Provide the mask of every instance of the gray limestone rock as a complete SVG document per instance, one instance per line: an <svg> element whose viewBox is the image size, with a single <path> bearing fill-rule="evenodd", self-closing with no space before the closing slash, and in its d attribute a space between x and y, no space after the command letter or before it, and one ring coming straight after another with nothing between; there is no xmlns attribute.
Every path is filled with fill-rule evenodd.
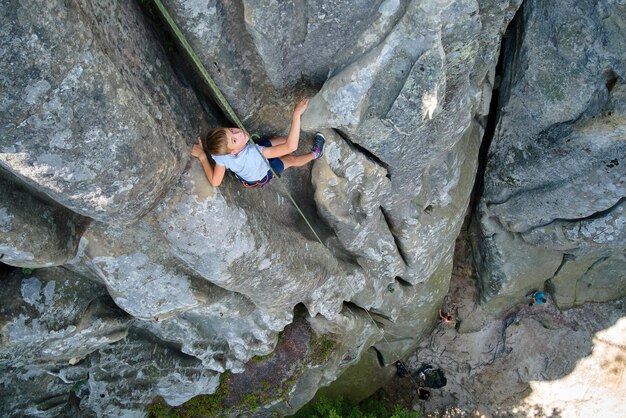
<svg viewBox="0 0 626 418"><path fill-rule="evenodd" d="M518 30L523 27L523 37L515 38L512 30L510 46L506 53L500 97L499 123L488 155L484 191L479 208L480 230L476 243L484 300L499 299L502 303L489 309L495 312L522 299L525 292L551 278L556 302L563 308L589 301L610 300L624 295L623 275L617 266L623 264L626 241L623 207L626 190L626 167L621 160L626 153L626 135L625 90L622 81L626 73L626 62L619 46L626 41L622 28L626 19L626 8L615 2L585 3L569 2L556 9L543 2L528 1L524 5L517 22ZM614 292L602 291L611 281ZM593 274L595 264L604 275Z"/></svg>
<svg viewBox="0 0 626 418"><path fill-rule="evenodd" d="M75 256L81 234L88 224L89 220L75 214L62 207L51 202L39 199L21 187L3 178L0 171L0 262L16 266L33 268L60 265L70 260Z"/></svg>
<svg viewBox="0 0 626 418"><path fill-rule="evenodd" d="M535 228L521 236L525 241L535 246L543 246L576 255L583 255L589 253L616 252L624 248L626 241L626 199L621 199L619 203L608 210L594 216L574 221L557 220L543 227Z"/></svg>
<svg viewBox="0 0 626 418"><path fill-rule="evenodd" d="M27 277L16 272L9 276L2 278L3 286L0 321L2 340L0 347L0 366L5 367L27 367L34 364L74 364L93 352L125 337L129 326L129 317L112 304L105 288L98 284L60 268L36 269L32 275Z"/></svg>
<svg viewBox="0 0 626 418"><path fill-rule="evenodd" d="M180 173L189 154L187 143L194 138L191 114L200 109L174 76L163 50L154 39L135 3L42 1L26 4L10 0L3 0L1 19L0 74L3 94L0 103L0 167L18 177L40 193L81 215L117 223L125 223L145 213Z"/></svg>
<svg viewBox="0 0 626 418"><path fill-rule="evenodd" d="M0 403L0 412L4 416L58 416L79 413L74 409L79 401L83 412L93 411L98 416L144 416L144 407L159 395L172 405L178 405L197 395L214 392L219 382L219 373L207 369L199 360L187 355L140 329L129 330L132 318L113 304L105 288L99 284L61 268L36 269L32 276L27 277L16 270L4 277L0 319L1 344L0 349L0 398L7 401Z"/></svg>
<svg viewBox="0 0 626 418"><path fill-rule="evenodd" d="M190 269L217 286L244 295L258 307L273 313L279 323L289 316L294 306L301 302L305 304L311 315L319 313L331 318L342 309L342 301L347 299L362 286L363 278L351 265L335 258L330 251L312 238L303 235L308 232L306 224L300 224L296 227L283 226L276 222L282 217L294 219L293 208L289 206L284 195L277 194L273 186L258 190L256 195L244 195L227 187L218 189L211 193L204 193L208 185L199 167L194 163L194 170L185 173L155 211L155 218L174 255ZM247 207L246 199L257 199L253 207ZM352 276L352 285L345 282L345 277Z"/></svg>
<svg viewBox="0 0 626 418"><path fill-rule="evenodd" d="M94 411L97 416L130 416L145 417L145 408L156 396L160 396L171 405L179 405L195 396L214 392L219 384L219 374L204 367L197 359L183 354L179 351L139 331L132 331L125 340L98 351L90 358L91 366L89 370L88 395L81 399L81 408L87 408Z"/></svg>
<svg viewBox="0 0 626 418"><path fill-rule="evenodd" d="M135 325L166 341L179 345L181 352L199 358L207 369L222 372L228 369L240 371L243 364L253 356L267 354L275 344L278 332L291 320L291 311L268 312L255 306L251 300L242 294L229 291L215 285L182 264L180 259L171 254L159 227L145 219L121 230L94 224L83 238L82 251L69 268L81 270L86 266L86 273L96 276L107 288L115 303L138 320Z"/></svg>
<svg viewBox="0 0 626 418"><path fill-rule="evenodd" d="M219 189L211 189L196 159L186 165L198 103L177 81L134 3L77 1L40 3L41 14L33 14L17 2L5 0L2 17L2 82L4 86L0 164L31 187L74 212L95 219L82 238L78 254L66 267L88 278L102 300L112 300L125 333L120 338L56 347L47 354L57 360L34 371L32 382L26 380L28 361L6 363L21 371L0 376L4 388L49 385L52 404L80 381L80 407L101 416L143 416L145 407L157 396L176 406L199 394L215 394L219 385L261 387L260 373L281 375L273 397L264 397L257 412L242 404L245 394L232 392L227 401L232 414L290 414L313 397L318 387L329 384L375 349L378 365L368 361L369 370L391 364L409 351L432 329L450 282L454 245L468 206L493 87L500 39L520 0L344 1L229 2L172 0L164 2L204 64L247 127L265 134L286 131L295 95L311 95L299 152L308 152L310 132L321 129L328 139L325 155L310 166L291 169L264 189L245 190L229 173ZM529 289L551 279L557 302L567 306L604 299L626 290L613 284L623 266L623 177L624 61L611 34L623 24L623 5L602 1L590 12L572 3L572 17L549 5L530 1L524 9L527 34L512 67L517 73L501 85L503 113L490 155L480 213L482 288L487 314L506 309ZM26 312L21 323L17 306L3 314L11 324L30 336L23 349L29 359L46 347L49 335L31 330L48 286L26 278ZM74 304L73 321L87 317L86 332L98 335L109 311L85 295ZM382 381L360 382L359 393L372 393ZM71 341L70 325L62 325L62 341ZM6 228L10 216L0 211L0 228ZM11 405L24 412L28 402L22 399ZM48 415L64 408L39 406ZM293 195L307 221L290 203ZM557 19L546 23L537 18L547 14ZM67 366L71 359L82 360L74 368ZM560 69L571 82L562 84ZM79 287L67 283L69 295ZM289 352L287 365L277 362Z"/></svg>
<svg viewBox="0 0 626 418"><path fill-rule="evenodd" d="M87 387L88 369L85 364L81 363L73 366L65 365L32 365L26 368L4 368L0 379L0 412L3 417L18 418L27 416L32 417L55 418L61 416L75 416L79 414L88 417L96 416L91 411L78 409L77 405L80 400L77 396L83 396L86 392ZM74 404L69 404L70 399Z"/></svg>
<svg viewBox="0 0 626 418"><path fill-rule="evenodd" d="M458 209L466 207L476 168L476 158L483 128L473 119L484 110L483 83L488 82L489 75L485 69L478 82L470 78L475 62L484 62L475 56L480 39L501 29L515 10L516 5L494 8L493 13L499 13L499 24L483 29L477 24L461 25L463 33L442 35L441 28L448 23L446 12L461 14L477 12L468 4L460 7L449 2L420 4L416 2L410 4L402 18L383 42L331 77L313 99L303 121L305 127L330 126L338 128L359 150L385 168L390 179L388 197L379 201L406 267L402 279L413 284L427 280L444 260L445 249L458 234L464 212Z"/></svg>
<svg viewBox="0 0 626 418"><path fill-rule="evenodd" d="M340 136L329 131L325 151L326 157L313 167L312 180L316 189L315 194L316 203L321 215L332 227L342 248L351 254L367 278L366 287L350 299L360 306L368 309L379 307L388 287L395 285L396 278L404 275L405 266L393 236L389 229L382 206L388 198L389 182L384 169L357 152Z"/></svg>
<svg viewBox="0 0 626 418"><path fill-rule="evenodd" d="M317 84L324 82L329 72L344 65L350 58L361 54L380 41L387 31L402 14L405 4L397 0L379 0L373 1L359 0L355 2L333 1L317 1L304 2L298 1L275 2L271 1L243 1L243 15L246 30L251 36L265 72L274 89L282 89L304 79Z"/></svg>

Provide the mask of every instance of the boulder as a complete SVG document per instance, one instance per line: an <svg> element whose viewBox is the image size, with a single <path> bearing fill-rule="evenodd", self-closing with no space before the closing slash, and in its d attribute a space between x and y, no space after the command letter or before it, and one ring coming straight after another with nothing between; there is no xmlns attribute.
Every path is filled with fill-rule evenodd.
<svg viewBox="0 0 626 418"><path fill-rule="evenodd" d="M0 366L4 371L0 377L0 398L9 401L0 403L0 412L4 416L55 416L79 413L67 401L73 397L80 403L83 411L93 411L99 416L144 416L143 408L159 395L172 405L178 405L197 395L214 392L219 382L219 374L208 369L198 360L168 346L145 331L131 327L131 317L113 303L105 287L84 277L60 268L36 269L30 277L16 270L2 277L3 289L0 316L0 330L2 337L0 348ZM20 397L12 391L20 388Z"/></svg>
<svg viewBox="0 0 626 418"><path fill-rule="evenodd" d="M97 416L131 416L144 417L146 406L158 396L162 398L171 405L180 405L195 396L214 392L219 384L219 374L205 368L199 360L184 354L175 348L169 346L138 330L131 330L127 338L98 352L91 357L91 366L89 370L88 392L80 401L81 409L94 411Z"/></svg>
<svg viewBox="0 0 626 418"><path fill-rule="evenodd" d="M84 218L49 200L40 199L22 187L3 178L0 173L0 261L6 264L23 267L35 268L59 265L68 262L75 256L81 234L89 223L89 219Z"/></svg>
<svg viewBox="0 0 626 418"><path fill-rule="evenodd" d="M183 87L174 74L163 49L149 29L136 4L81 1L72 3L40 1L27 4L5 0L1 17L2 55L0 66L2 89L0 132L0 166L41 194L83 216L116 223L127 223L147 212L180 173L189 155L188 143L193 142L199 108L191 92Z"/></svg>
<svg viewBox="0 0 626 418"><path fill-rule="evenodd" d="M521 1L424 1L328 2L214 2L165 1L176 22L246 126L265 135L286 131L294 99L300 92L310 96L299 153L308 151L312 131L323 130L328 140L325 155L306 168L294 168L265 188L247 190L228 174L219 189L211 189L196 159L186 164L197 104L176 81L134 6L108 2L46 3L44 16L32 16L14 3L2 17L15 33L6 44L16 59L4 62L3 72L16 79L15 65L28 63L47 77L28 75L12 90L3 105L14 108L6 125L18 140L0 144L0 164L20 179L72 211L95 219L82 238L79 253L66 267L100 285L119 308L135 319L127 337L88 354L83 362L89 377L80 405L100 416L139 415L157 394L174 406L202 393L220 397L219 384L247 381L260 388L254 357L280 355L280 347L301 347L297 374L282 376L280 396L263 398L258 411L233 394L232 414L292 413L350 367L381 368L404 356L432 330L449 284L455 242L468 207L493 86L500 37ZM547 256L541 270L541 281L551 277L562 262L562 254L535 248L522 238L484 259L511 257L519 243ZM300 334L284 331L299 320L307 322L313 331ZM360 382L354 393L371 393L382 381ZM27 39L27 25L47 30ZM326 354L322 359L313 356L315 340ZM273 361L264 371L268 375L284 366ZM68 23L60 28L48 21L52 16ZM367 352L367 364L358 361ZM615 269L613 261L602 268Z"/></svg>
<svg viewBox="0 0 626 418"><path fill-rule="evenodd" d="M136 326L164 341L177 344L183 353L199 358L207 369L222 372L228 369L240 371L243 364L255 355L264 355L270 352L276 341L278 332L291 320L291 310L272 315L257 307L244 295L226 290L213 284L184 265L181 261L170 253L160 229L145 220L122 229L112 228L97 224L92 226L83 238L80 255L67 267L95 277L105 285L116 304L137 319Z"/></svg>
<svg viewBox="0 0 626 418"><path fill-rule="evenodd" d="M105 289L99 285L60 268L36 269L31 277L15 272L8 277L3 278L2 313L0 320L3 338L0 354L4 366L19 367L28 366L36 362L74 364L95 350L124 338L127 332L130 318L112 304Z"/></svg>
<svg viewBox="0 0 626 418"><path fill-rule="evenodd" d="M584 3L569 1L557 8L539 1L526 1L519 13L505 53L496 133L490 146L484 180L484 190L478 210L479 225L475 244L484 302L501 301L487 309L495 312L522 300L529 289L546 286L559 306L565 308L591 301L606 301L624 296L622 265L626 246L624 203L626 192L626 166L621 159L626 153L625 89L622 82L626 74L626 66L620 46L626 39L622 28L626 21L626 8L615 2Z"/></svg>

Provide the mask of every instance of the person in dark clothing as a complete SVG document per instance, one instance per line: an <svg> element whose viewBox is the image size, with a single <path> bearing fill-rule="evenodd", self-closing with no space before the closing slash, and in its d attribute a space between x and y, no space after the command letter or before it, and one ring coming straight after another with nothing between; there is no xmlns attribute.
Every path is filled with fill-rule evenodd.
<svg viewBox="0 0 626 418"><path fill-rule="evenodd" d="M399 377L404 377L408 375L410 373L409 372L404 365L400 360L398 360L395 362L396 370L396 375Z"/></svg>
<svg viewBox="0 0 626 418"><path fill-rule="evenodd" d="M419 386L428 388L437 389L443 387L447 384L447 380L444 373L441 369L435 369L431 366L427 364L423 364L417 372L417 378Z"/></svg>

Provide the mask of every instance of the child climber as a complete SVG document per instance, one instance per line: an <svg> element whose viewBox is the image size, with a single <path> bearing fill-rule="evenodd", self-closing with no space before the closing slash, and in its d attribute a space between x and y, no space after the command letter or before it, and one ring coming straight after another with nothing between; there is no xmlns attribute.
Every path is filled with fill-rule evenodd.
<svg viewBox="0 0 626 418"><path fill-rule="evenodd" d="M215 187L220 186L227 168L233 172L245 187L253 187L264 186L275 176L254 146L249 143L249 138L244 131L236 128L219 128L210 132L206 139L206 150L212 157L216 164L213 169L209 164L200 139L193 147L192 154L200 160L206 175L211 185ZM300 167L321 156L324 148L325 138L320 132L316 133L314 143L310 153L297 156L289 155L298 148L300 132L301 117L308 105L308 99L301 99L294 107L290 129L287 137L278 137L262 141L258 144L258 148L279 177L288 167Z"/></svg>

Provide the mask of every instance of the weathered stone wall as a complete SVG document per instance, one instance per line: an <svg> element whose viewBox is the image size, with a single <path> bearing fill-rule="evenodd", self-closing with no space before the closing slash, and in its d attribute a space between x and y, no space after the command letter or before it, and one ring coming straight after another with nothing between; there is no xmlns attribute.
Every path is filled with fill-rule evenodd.
<svg viewBox="0 0 626 418"><path fill-rule="evenodd" d="M0 153L2 179L38 204L54 207L75 224L93 220L86 230L66 224L72 235L53 223L36 228L62 255L45 248L32 259L9 262L19 266L64 265L26 278L14 271L6 278L6 297L19 305L2 311L2 351L2 399L12 396L14 387L24 394L49 390L48 399L17 397L13 403L0 403L2 414L54 416L64 410L63 393L80 397L79 406L102 416L142 416L145 406L157 396L176 406L199 394L215 393L221 409L235 416L254 408L239 395L225 396L217 387L263 386L258 380L276 368L281 391L261 397L255 414L292 413L375 347L381 362L368 362L375 370L406 354L431 330L450 281L454 243L465 215L477 168L478 152L489 109L500 39L520 4L520 0L344 1L230 2L173 0L164 2L228 100L250 130L264 135L286 133L294 100L303 93L312 99L304 118L300 152L308 149L313 132L323 130L328 140L325 155L309 168L290 169L282 180L262 189L245 190L229 175L218 190L210 187L197 161L190 161L189 144L222 116L216 113L200 117L200 104L186 86L198 77L179 78L136 3L87 1L43 2L35 7L4 0L2 11L2 115ZM14 352L34 353L45 348L62 340L63 350L31 369L32 353L20 359ZM620 110L619 82L603 81L611 107ZM70 296L71 315L54 309L56 289ZM321 238L319 243L285 194L290 191ZM0 206L0 227L5 229L17 210L14 204ZM42 333L31 341L17 338L32 332L34 320ZM371 381L359 393L372 393L382 382ZM21 222L33 224L37 210L30 210ZM1 245L14 245L16 238L3 238ZM552 270L552 257L538 268ZM485 200L495 184L488 179ZM540 214L526 222L539 226ZM616 268L607 257L603 269ZM24 241L38 239L34 231Z"/></svg>
<svg viewBox="0 0 626 418"><path fill-rule="evenodd" d="M157 395L176 405L198 394L215 392L218 375L229 369L252 377L250 358L273 352L281 331L294 320L294 306L303 305L316 338L332 342L333 355L317 358L315 367L299 359L300 369L291 370L285 397L271 408L282 413L292 412L311 398L319 386L329 384L374 344L386 365L405 353L431 328L449 282L453 245L465 212L476 169L476 158L488 107L500 36L520 2L459 1L407 2L388 0L375 2L291 2L275 3L165 2L237 113L253 131L278 134L286 131L294 98L301 93L312 97L304 122L303 149L314 130L323 129L329 139L325 156L309 169L292 170L284 181L323 240L320 245L277 184L261 190L243 190L231 177L217 190L210 189L196 161L189 166L189 143L207 127L198 121L198 103L178 81L136 6L105 2L48 2L35 9L7 0L3 9L3 70L5 87L1 162L10 183L17 184L86 219L94 219L89 228L74 235L82 240L74 258L75 246L51 262L44 255L21 266L61 265L105 290L129 335L114 343L86 335L85 351L59 357L41 366L40 377L64 371L63 385L80 385L81 405L99 414L141 414L142 407ZM28 407L53 416L58 408L36 403ZM18 341L6 333L2 347L10 354ZM27 366L6 353L6 366L17 370ZM29 380L30 389L50 384L48 377ZM77 309L67 327L80 327L82 311ZM154 353L175 353L167 368ZM11 414L25 411L28 399L10 407ZM134 365L112 361L136 356ZM9 280L42 280L37 270L33 279L13 277ZM142 383L133 393L129 389L136 379ZM223 405L236 413L242 405ZM70 390L56 381L59 393ZM374 381L362 393L377 389ZM88 303L81 295L73 303ZM119 385L118 373L127 377Z"/></svg>
<svg viewBox="0 0 626 418"><path fill-rule="evenodd" d="M524 299L526 293L533 288L547 288L560 308L619 298L626 294L626 218L624 214L624 199L626 195L626 123L624 78L626 74L626 60L622 47L625 43L626 6L614 1L584 2L567 1L556 8L546 2L530 0L525 2L510 36L502 79L498 127L488 155L484 192L479 206L475 254L480 266L482 296L486 312L496 313Z"/></svg>
<svg viewBox="0 0 626 418"><path fill-rule="evenodd" d="M59 265L69 261L74 257L82 233L90 221L49 200L38 197L22 187L0 177L0 262L17 266L42 267Z"/></svg>
<svg viewBox="0 0 626 418"><path fill-rule="evenodd" d="M16 176L19 180L77 213L91 218L118 224L126 223L147 212L180 174L185 164L196 120L189 119L195 109L193 103L186 112L182 106L190 97L175 80L164 53L146 28L137 6L131 5L122 8L114 2L79 2L45 1L23 4L17 1L2 0L2 59L0 65L3 87L0 141L0 167Z"/></svg>

